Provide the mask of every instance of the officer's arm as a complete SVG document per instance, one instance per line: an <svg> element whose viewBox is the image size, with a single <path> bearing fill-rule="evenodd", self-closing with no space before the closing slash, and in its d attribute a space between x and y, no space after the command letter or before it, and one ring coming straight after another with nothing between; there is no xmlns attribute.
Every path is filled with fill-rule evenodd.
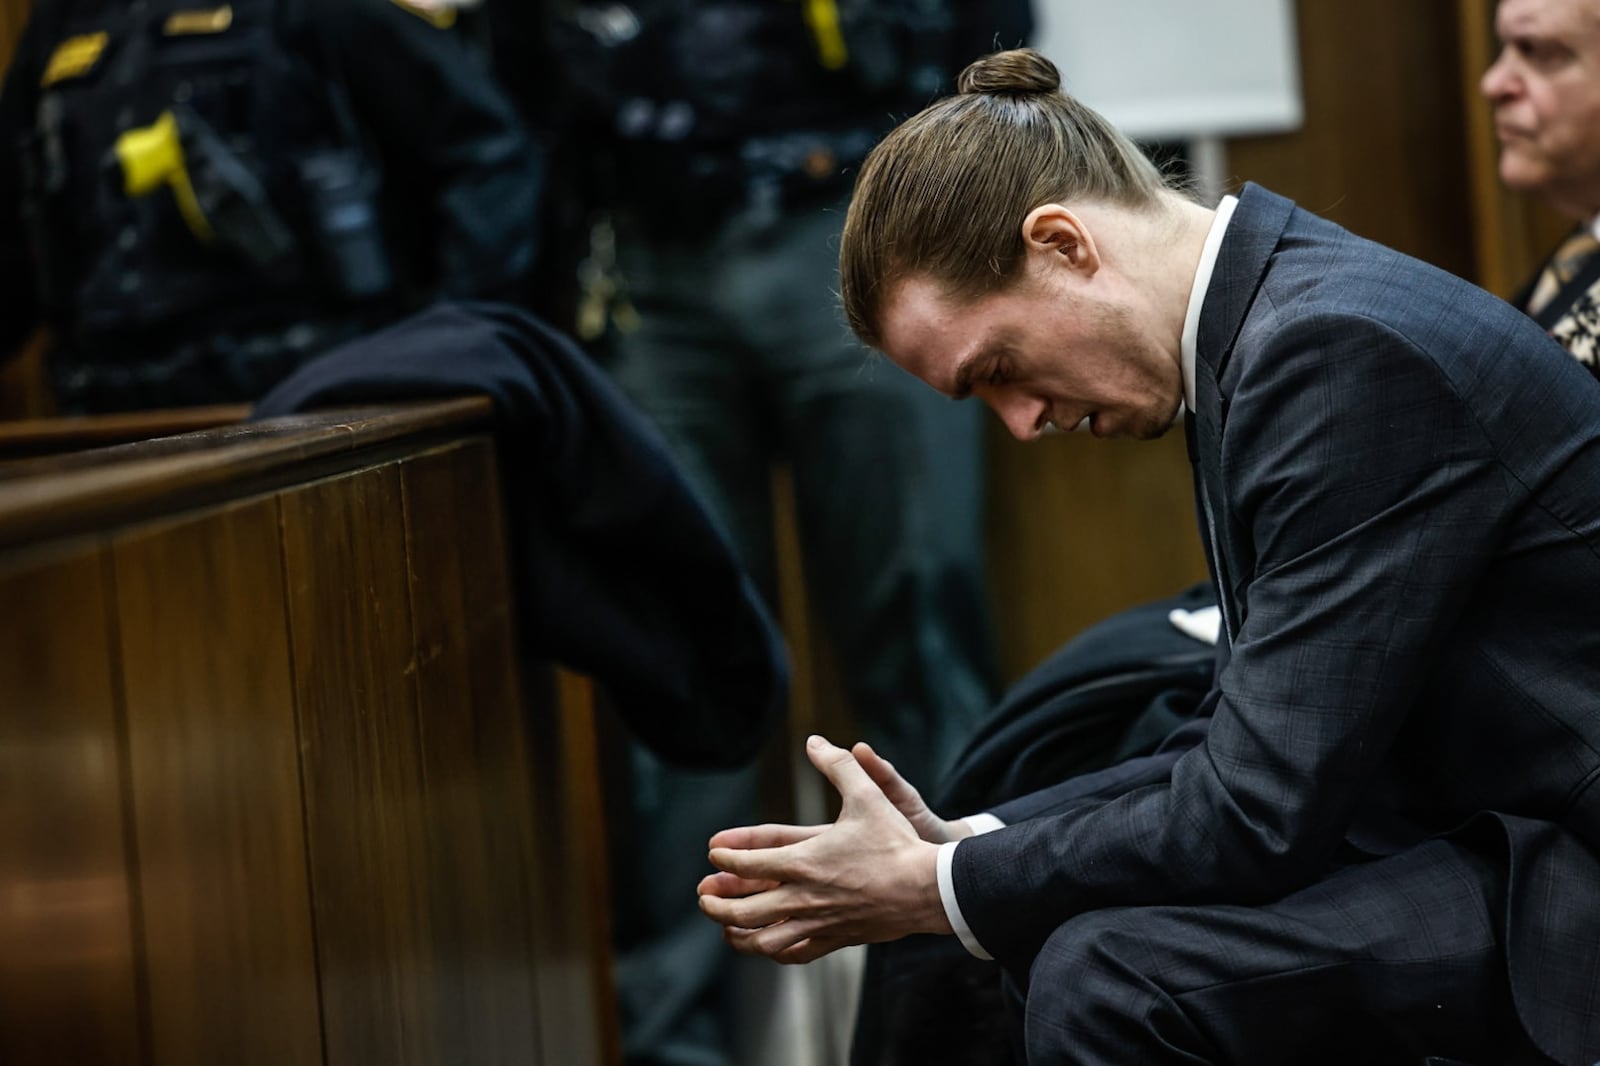
<svg viewBox="0 0 1600 1066"><path fill-rule="evenodd" d="M437 285L440 295L519 297L535 256L536 212L542 178L541 159L516 118L514 108L487 71L487 62L456 29L441 28L394 0L351 0L342 4L315 4L337 70L329 75L344 78L357 121L373 134L387 171L403 170L409 183L430 191L438 242Z"/></svg>

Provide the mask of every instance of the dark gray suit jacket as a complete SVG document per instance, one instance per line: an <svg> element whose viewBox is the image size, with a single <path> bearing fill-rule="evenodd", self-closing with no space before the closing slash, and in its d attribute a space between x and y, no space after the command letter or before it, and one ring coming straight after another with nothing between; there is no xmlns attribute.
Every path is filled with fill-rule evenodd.
<svg viewBox="0 0 1600 1066"><path fill-rule="evenodd" d="M1200 490L1216 519L1216 574L1230 629L1208 734L1162 781L963 841L953 855L956 896L975 935L1003 964L1024 969L1052 930L1077 913L1104 906L1270 901L1322 878L1349 845L1380 856L1456 830L1489 839L1505 864L1509 888L1503 929L1516 1008L1534 1040L1558 1061L1590 1063L1600 1056L1600 383L1512 307L1449 275L1349 234L1259 187L1246 187L1226 235L1201 314L1193 445ZM1012 818L1029 812L1026 800L1000 812Z"/></svg>

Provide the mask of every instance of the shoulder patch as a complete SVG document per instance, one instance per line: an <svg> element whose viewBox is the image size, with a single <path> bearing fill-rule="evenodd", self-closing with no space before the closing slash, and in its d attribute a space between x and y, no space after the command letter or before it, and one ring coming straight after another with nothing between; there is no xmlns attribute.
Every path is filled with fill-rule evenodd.
<svg viewBox="0 0 1600 1066"><path fill-rule="evenodd" d="M107 32L101 31L68 38L60 42L52 53L40 81L41 88L85 75L93 69L103 53L109 38Z"/></svg>
<svg viewBox="0 0 1600 1066"><path fill-rule="evenodd" d="M169 37L214 34L224 32L232 25L233 13L231 6L225 5L218 8L176 11L167 17L163 27L163 34Z"/></svg>
<svg viewBox="0 0 1600 1066"><path fill-rule="evenodd" d="M426 21L437 29L447 29L454 25L457 15L455 5L444 0L390 0L397 6Z"/></svg>

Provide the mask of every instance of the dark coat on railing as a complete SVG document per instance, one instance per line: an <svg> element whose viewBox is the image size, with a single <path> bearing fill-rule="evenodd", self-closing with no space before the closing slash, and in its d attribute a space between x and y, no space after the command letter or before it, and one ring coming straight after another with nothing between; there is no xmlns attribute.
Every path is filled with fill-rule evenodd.
<svg viewBox="0 0 1600 1066"><path fill-rule="evenodd" d="M705 768L735 766L753 756L784 699L788 669L776 625L718 529L671 459L658 433L570 339L529 315L501 304L441 304L383 331L337 348L301 368L259 402L253 415L263 418L330 405L395 401L477 393L491 396L516 566L520 573L523 635L529 649L592 675L605 686L623 719L645 744L667 760Z"/></svg>

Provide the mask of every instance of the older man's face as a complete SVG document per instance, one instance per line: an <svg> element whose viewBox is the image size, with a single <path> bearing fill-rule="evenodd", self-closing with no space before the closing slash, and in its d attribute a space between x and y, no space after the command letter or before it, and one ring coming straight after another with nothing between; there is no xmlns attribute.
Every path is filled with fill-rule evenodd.
<svg viewBox="0 0 1600 1066"><path fill-rule="evenodd" d="M1511 188L1538 193L1563 212L1582 219L1600 212L1600 0L1501 0L1496 13L1496 30L1503 47L1481 81L1481 90L1493 106L1496 130L1501 146L1499 176Z"/></svg>

